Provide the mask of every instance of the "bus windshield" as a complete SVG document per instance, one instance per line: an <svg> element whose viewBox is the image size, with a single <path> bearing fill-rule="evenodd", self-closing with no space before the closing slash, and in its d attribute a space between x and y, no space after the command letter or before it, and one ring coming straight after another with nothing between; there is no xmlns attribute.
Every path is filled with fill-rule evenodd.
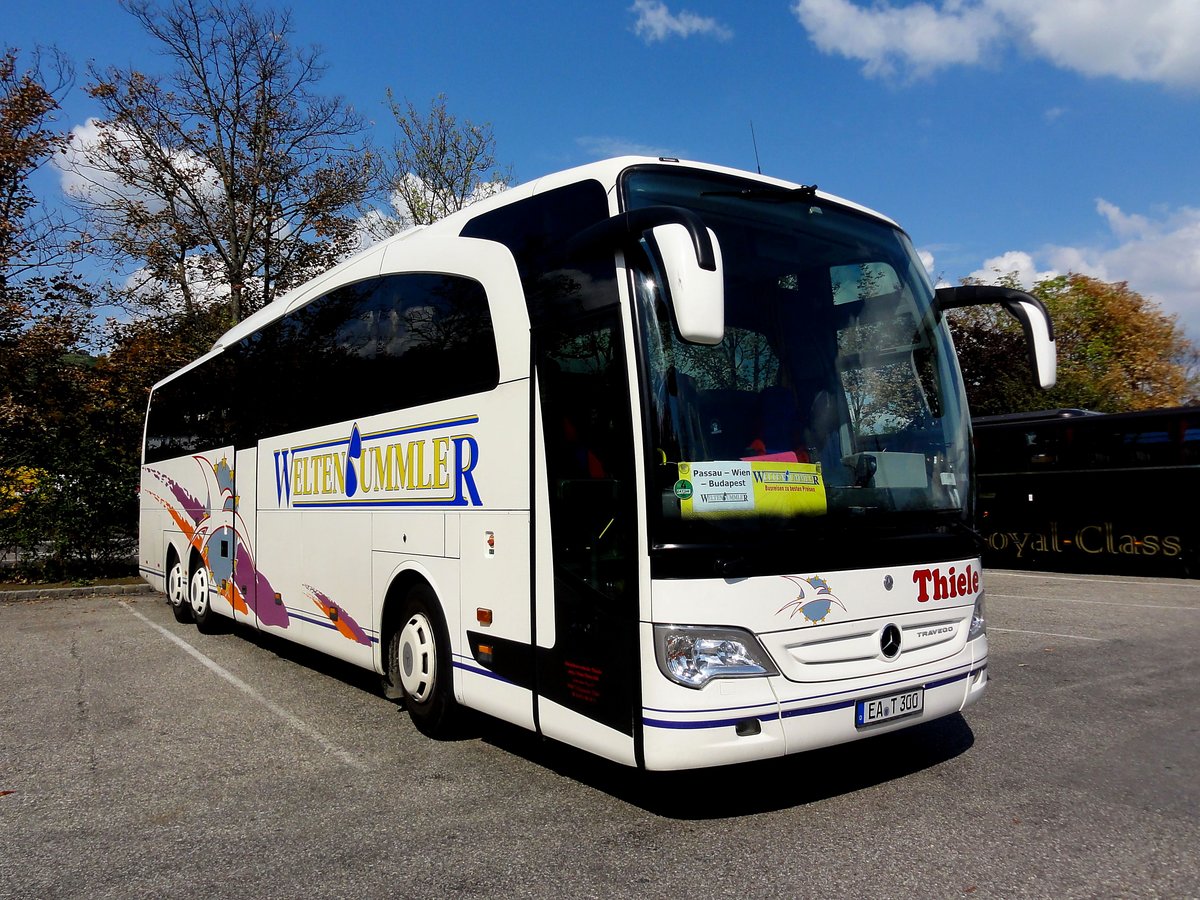
<svg viewBox="0 0 1200 900"><path fill-rule="evenodd" d="M714 347L684 342L676 333L652 249L644 245L629 256L637 298L651 473L652 544L709 544L779 532L817 539L828 535L832 521L853 519L856 530L919 516L931 522L963 519L969 496L969 430L959 374L946 326L933 311L931 285L906 235L889 223L802 191L712 173L648 166L628 170L621 181L626 209L665 205L693 208L718 237L723 261L726 306L724 339Z"/></svg>

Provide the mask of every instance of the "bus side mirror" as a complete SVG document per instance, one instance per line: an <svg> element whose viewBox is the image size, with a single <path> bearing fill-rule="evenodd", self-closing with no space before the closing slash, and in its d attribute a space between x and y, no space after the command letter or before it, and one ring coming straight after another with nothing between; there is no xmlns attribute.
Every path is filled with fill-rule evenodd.
<svg viewBox="0 0 1200 900"><path fill-rule="evenodd" d="M699 257L689 230L683 224L664 224L651 229L648 234L666 284L662 286L672 307L680 337L691 343L713 345L720 343L724 336L724 281L720 246L714 233L706 228L713 250L713 264L709 269Z"/></svg>
<svg viewBox="0 0 1200 900"><path fill-rule="evenodd" d="M1027 342L1031 367L1039 386L1044 389L1052 388L1056 382L1056 346L1052 322L1043 302L1026 292L1004 287L983 285L962 285L964 286L938 288L935 292L935 308L940 311L952 308L990 304L999 304L1020 322Z"/></svg>
<svg viewBox="0 0 1200 900"><path fill-rule="evenodd" d="M680 336L687 342L712 345L720 343L724 335L724 317L723 270L719 244L714 233L706 227L698 214L686 208L670 206L651 206L619 214L582 230L567 241L565 249L568 256L589 252L598 247L610 248L646 238L664 283L661 287L672 306Z"/></svg>

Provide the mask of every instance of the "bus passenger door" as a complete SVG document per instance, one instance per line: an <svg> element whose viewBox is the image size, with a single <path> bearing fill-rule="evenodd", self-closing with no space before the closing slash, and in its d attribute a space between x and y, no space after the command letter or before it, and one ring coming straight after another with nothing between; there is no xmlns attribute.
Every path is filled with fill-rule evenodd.
<svg viewBox="0 0 1200 900"><path fill-rule="evenodd" d="M544 472L539 464L534 501L539 511L549 510L548 530L538 518L536 564L538 722L542 732L622 762L633 764L636 699L638 695L637 634L637 515L630 397L619 307L611 306L537 328L534 335L542 442L534 453L544 452Z"/></svg>

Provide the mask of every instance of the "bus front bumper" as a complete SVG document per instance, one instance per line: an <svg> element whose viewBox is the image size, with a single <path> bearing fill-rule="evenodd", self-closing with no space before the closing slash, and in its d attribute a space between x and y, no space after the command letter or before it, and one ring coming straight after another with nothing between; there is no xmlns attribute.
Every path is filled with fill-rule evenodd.
<svg viewBox="0 0 1200 900"><path fill-rule="evenodd" d="M985 635L967 643L960 653L937 664L905 671L889 682L798 684L780 676L767 678L716 679L700 691L676 690L673 684L660 694L663 700L672 695L677 703L647 703L643 710L644 766L651 770L671 770L731 764L775 757L853 741L906 728L959 712L981 699L987 685L987 640ZM911 698L916 691L920 694L920 711L887 710L891 698ZM874 723L860 721L871 716L859 707L877 700L874 709L897 714ZM662 683L666 681L658 671L653 672Z"/></svg>

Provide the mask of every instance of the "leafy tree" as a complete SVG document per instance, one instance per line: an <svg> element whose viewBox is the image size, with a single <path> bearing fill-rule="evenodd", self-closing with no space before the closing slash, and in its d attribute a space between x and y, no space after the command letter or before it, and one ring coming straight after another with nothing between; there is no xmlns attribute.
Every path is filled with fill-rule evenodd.
<svg viewBox="0 0 1200 900"><path fill-rule="evenodd" d="M231 319L237 321L270 301L278 292L303 281L335 262L357 239L352 211L370 187L371 157L360 140L364 120L339 97L321 97L313 91L323 72L318 50L293 46L291 12L255 8L246 0L178 0L162 8L151 0L121 0L122 7L136 18L174 68L166 77L115 67L92 71L88 92L104 109L96 140L83 146L75 156L73 170L85 182L75 196L88 217L95 242L117 259L137 262L148 280L170 284L178 306L191 311L204 296L227 294Z"/></svg>
<svg viewBox="0 0 1200 900"><path fill-rule="evenodd" d="M137 521L137 479L141 424L149 385L205 348L221 329L220 307L206 307L186 323L162 318L114 327L112 355L96 358L90 350L102 341L92 310L100 299L91 284L64 269L72 254L66 222L43 211L29 178L67 143L67 136L53 130L53 117L70 77L70 67L58 53L35 54L32 66L19 71L15 50L0 54L0 550L18 560L18 576L46 579L98 575L114 567L128 569Z"/></svg>
<svg viewBox="0 0 1200 900"><path fill-rule="evenodd" d="M1084 275L1070 274L1038 282L1031 292L1046 304L1054 324L1058 354L1057 386L1045 392L1035 387L1028 370L1024 337L1010 317L997 307L977 307L951 311L950 322L974 416L1055 408L1082 408L1111 412L1167 407L1200 402L1200 379L1196 375L1197 350L1184 335L1174 316L1165 314L1156 304L1129 288L1126 282L1106 283Z"/></svg>
<svg viewBox="0 0 1200 900"><path fill-rule="evenodd" d="M205 351L227 323L221 305L108 325L109 353L96 358L87 350L98 338L89 309L96 301L89 286L77 278L61 274L53 278L34 278L7 289L0 310L0 548L19 557L23 577L49 579L95 575L128 566L136 535L138 469L143 422L150 385Z"/></svg>
<svg viewBox="0 0 1200 900"><path fill-rule="evenodd" d="M423 114L410 101L398 102L389 88L387 95L389 107L400 130L390 158L381 162L377 176L378 189L387 196L396 213L394 217L376 213L367 217L366 224L373 236L382 238L416 225L430 224L477 201L503 191L511 181L511 171L497 167L494 135L490 123L477 124L468 119L460 121L448 110L445 94L439 94L431 103L428 115Z"/></svg>
<svg viewBox="0 0 1200 900"><path fill-rule="evenodd" d="M136 493L121 486L129 481L128 459L96 402L103 392L102 379L87 348L92 336L92 316L88 309L96 300L90 287L72 276L61 274L50 277L38 276L4 288L0 311L0 496L0 547L23 556L26 572L58 578L83 561L90 570L129 554L132 525L136 519Z"/></svg>
<svg viewBox="0 0 1200 900"><path fill-rule="evenodd" d="M66 144L66 135L53 130L54 116L59 108L59 101L70 85L74 72L66 58L54 50L36 52L29 67L22 70L17 49L6 47L0 53L0 289L15 278L67 260L69 245L61 216L44 210L29 186L29 178Z"/></svg>
<svg viewBox="0 0 1200 900"><path fill-rule="evenodd" d="M111 470L102 459L106 451L104 428L95 428L90 416L96 379L93 362L85 349L92 334L94 293L87 284L60 269L70 258L70 244L63 219L44 210L28 181L64 145L67 137L53 129L54 114L72 76L69 64L57 51L36 52L31 67L19 69L17 51L7 48L0 57L0 499L0 545L6 553L19 552L31 566L63 570L69 557L104 555L116 545L110 527L114 504L105 490Z"/></svg>
<svg viewBox="0 0 1200 900"><path fill-rule="evenodd" d="M143 424L151 387L160 380L208 351L227 326L225 312L218 304L167 315L144 317L133 321L109 323L110 351L99 360L97 368L105 380L105 403L114 431L119 433L129 454L131 471L138 468Z"/></svg>

